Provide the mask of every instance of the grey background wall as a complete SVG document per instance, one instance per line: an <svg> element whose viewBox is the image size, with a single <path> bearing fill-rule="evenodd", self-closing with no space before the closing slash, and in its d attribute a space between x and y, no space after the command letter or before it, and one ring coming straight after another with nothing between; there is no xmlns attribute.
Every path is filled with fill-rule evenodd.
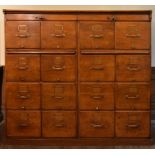
<svg viewBox="0 0 155 155"><path fill-rule="evenodd" d="M135 6L129 5L124 6L124 5L115 5L106 6L108 5L92 6L82 5L80 6L71 6L73 5L67 6L68 5L62 6L54 6L50 5L46 6L47 5L34 6L36 5L30 6L21 6L13 5L15 6L10 5L8 6L0 5L0 65L5 65L5 46L4 29L4 20L3 9L11 9L28 10L151 10L153 11L152 18L152 66L155 66L155 5L145 5L141 6L139 5Z"/></svg>

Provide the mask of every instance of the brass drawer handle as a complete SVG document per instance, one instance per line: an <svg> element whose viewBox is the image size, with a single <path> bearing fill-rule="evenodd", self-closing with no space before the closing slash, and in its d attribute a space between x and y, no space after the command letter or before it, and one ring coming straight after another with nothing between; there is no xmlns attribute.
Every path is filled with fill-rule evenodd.
<svg viewBox="0 0 155 155"><path fill-rule="evenodd" d="M95 128L103 128L104 126L104 124L99 124L91 123L91 126Z"/></svg>
<svg viewBox="0 0 155 155"><path fill-rule="evenodd" d="M59 128L61 128L65 127L65 124L63 123L58 124L54 125Z"/></svg>
<svg viewBox="0 0 155 155"><path fill-rule="evenodd" d="M27 38L31 36L28 34L16 34L16 37L23 38Z"/></svg>
<svg viewBox="0 0 155 155"><path fill-rule="evenodd" d="M134 34L136 35L132 34L134 35L130 34L126 34L126 37L135 38L140 38L142 36L139 34Z"/></svg>
<svg viewBox="0 0 155 155"><path fill-rule="evenodd" d="M27 70L28 68L28 66L17 66L17 69L20 70Z"/></svg>
<svg viewBox="0 0 155 155"><path fill-rule="evenodd" d="M63 66L61 67L53 66L52 69L57 71L61 71L65 69L65 67Z"/></svg>
<svg viewBox="0 0 155 155"><path fill-rule="evenodd" d="M90 97L96 100L100 100L104 98L104 95L95 95L97 96L94 95Z"/></svg>
<svg viewBox="0 0 155 155"><path fill-rule="evenodd" d="M55 99L63 99L65 97L63 96L54 96Z"/></svg>
<svg viewBox="0 0 155 155"><path fill-rule="evenodd" d="M102 38L103 38L103 35L90 35L91 38L99 38L97 39Z"/></svg>
<svg viewBox="0 0 155 155"><path fill-rule="evenodd" d="M18 126L22 128L28 127L29 126L28 123L20 123Z"/></svg>
<svg viewBox="0 0 155 155"><path fill-rule="evenodd" d="M19 95L18 98L23 99L29 99L31 97L28 95Z"/></svg>
<svg viewBox="0 0 155 155"><path fill-rule="evenodd" d="M128 99L138 99L139 97L139 95L132 96L126 95L124 96Z"/></svg>
<svg viewBox="0 0 155 155"><path fill-rule="evenodd" d="M64 34L51 34L52 37L56 37L61 38L67 36Z"/></svg>
<svg viewBox="0 0 155 155"><path fill-rule="evenodd" d="M130 128L139 128L141 126L138 124L128 124L127 127Z"/></svg>
<svg viewBox="0 0 155 155"><path fill-rule="evenodd" d="M96 70L101 71L99 70L104 70L104 67L101 66L101 67L94 66L89 68L92 70Z"/></svg>
<svg viewBox="0 0 155 155"><path fill-rule="evenodd" d="M138 67L131 67L129 66L128 65L127 70L132 71L139 71L141 69L137 66Z"/></svg>

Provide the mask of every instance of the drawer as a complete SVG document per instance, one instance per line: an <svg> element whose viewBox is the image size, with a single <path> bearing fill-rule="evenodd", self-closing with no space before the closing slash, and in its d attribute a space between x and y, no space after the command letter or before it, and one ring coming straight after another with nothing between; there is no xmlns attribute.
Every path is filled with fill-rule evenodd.
<svg viewBox="0 0 155 155"><path fill-rule="evenodd" d="M112 22L91 22L87 21L89 22L80 22L80 29L79 27L80 35L80 48L83 49L113 49L114 47L114 23Z"/></svg>
<svg viewBox="0 0 155 155"><path fill-rule="evenodd" d="M83 81L114 81L115 71L115 57L111 55L81 55L80 58L80 80Z"/></svg>
<svg viewBox="0 0 155 155"><path fill-rule="evenodd" d="M42 108L45 109L60 109L58 110L65 109L76 109L76 88L75 84L69 83L53 83L55 84L47 83L42 83Z"/></svg>
<svg viewBox="0 0 155 155"><path fill-rule="evenodd" d="M150 22L116 22L115 27L115 35L116 39L115 40L115 48L118 49L150 49L151 47L151 36L150 34L151 26Z"/></svg>
<svg viewBox="0 0 155 155"><path fill-rule="evenodd" d="M6 26L5 30L6 34L6 48L36 48L40 48L40 22L36 21L6 21Z"/></svg>
<svg viewBox="0 0 155 155"><path fill-rule="evenodd" d="M40 79L40 56L36 54L8 54L6 57L6 80L9 81L39 81Z"/></svg>
<svg viewBox="0 0 155 155"><path fill-rule="evenodd" d="M76 77L76 56L72 55L42 55L41 60L41 76L43 81L58 81L56 82L63 81L75 81Z"/></svg>
<svg viewBox="0 0 155 155"><path fill-rule="evenodd" d="M114 135L114 112L110 111L103 112L101 111L97 112L89 111L83 111L85 112L80 112L80 127L79 131L80 133L80 137L113 137Z"/></svg>
<svg viewBox="0 0 155 155"><path fill-rule="evenodd" d="M80 109L83 110L101 110L106 109L104 110L109 110L114 108L114 84L112 83L102 83L98 84L92 83L84 83L80 84Z"/></svg>
<svg viewBox="0 0 155 155"><path fill-rule="evenodd" d="M120 56L116 56L116 68L117 66L116 79L118 81L150 81L150 68L150 55L118 55Z"/></svg>
<svg viewBox="0 0 155 155"><path fill-rule="evenodd" d="M75 137L76 135L76 125L77 123L76 112L72 111L44 111L42 114L42 133L43 137Z"/></svg>
<svg viewBox="0 0 155 155"><path fill-rule="evenodd" d="M40 112L38 111L26 111L10 110L6 112L7 126L7 136L22 137L40 137L41 133L41 131Z"/></svg>
<svg viewBox="0 0 155 155"><path fill-rule="evenodd" d="M150 112L148 111L128 112L130 111L118 111L120 112L116 112L116 121L115 119L116 127L116 137L140 137L138 138L145 137L150 137Z"/></svg>
<svg viewBox="0 0 155 155"><path fill-rule="evenodd" d="M40 84L36 83L17 83L7 82L6 85L5 93L6 97L5 98L6 108L9 109L40 109Z"/></svg>
<svg viewBox="0 0 155 155"><path fill-rule="evenodd" d="M71 21L43 21L45 22L41 22L41 37L42 35L41 47L47 49L75 49L76 47L76 26L75 22Z"/></svg>
<svg viewBox="0 0 155 155"><path fill-rule="evenodd" d="M120 109L137 110L145 110L150 109L150 84L146 83L118 83L116 86L116 109Z"/></svg>

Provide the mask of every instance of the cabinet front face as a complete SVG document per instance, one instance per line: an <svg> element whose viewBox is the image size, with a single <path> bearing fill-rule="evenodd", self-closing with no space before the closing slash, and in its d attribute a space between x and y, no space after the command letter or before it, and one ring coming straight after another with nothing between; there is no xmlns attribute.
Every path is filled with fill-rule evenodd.
<svg viewBox="0 0 155 155"><path fill-rule="evenodd" d="M22 109L20 110L29 109L40 109L40 84L36 83L19 83L9 82L7 83L6 84L6 108L9 109Z"/></svg>
<svg viewBox="0 0 155 155"><path fill-rule="evenodd" d="M7 114L6 118L7 122L7 136L20 137L40 137L41 135L41 117L40 112L36 111L21 111L13 110L15 111L10 110L5 114Z"/></svg>
<svg viewBox="0 0 155 155"><path fill-rule="evenodd" d="M116 109L120 109L135 110L146 110L150 109L150 84L144 83L120 83L116 85Z"/></svg>
<svg viewBox="0 0 155 155"><path fill-rule="evenodd" d="M118 55L120 56L116 56L116 66L117 70L116 75L116 80L119 81L150 81L150 56L148 55Z"/></svg>
<svg viewBox="0 0 155 155"><path fill-rule="evenodd" d="M107 84L107 83L96 84L92 83L81 83L80 88L80 110L113 110L114 108L114 84L112 83Z"/></svg>
<svg viewBox="0 0 155 155"><path fill-rule="evenodd" d="M115 58L114 56L100 55L81 55L80 58L80 81L97 81L95 82L104 81L114 81L115 69Z"/></svg>
<svg viewBox="0 0 155 155"><path fill-rule="evenodd" d="M73 55L44 55L42 56L41 57L41 76L43 81L54 81L58 82L63 81L75 81L76 77L76 57Z"/></svg>
<svg viewBox="0 0 155 155"><path fill-rule="evenodd" d="M76 47L76 23L72 21L44 21L42 22L41 23L41 36L42 42L41 44L42 48L53 49L75 49Z"/></svg>
<svg viewBox="0 0 155 155"><path fill-rule="evenodd" d="M76 122L77 124L76 117L76 112L70 111L44 111L42 117L42 125L43 137L76 137Z"/></svg>
<svg viewBox="0 0 155 155"><path fill-rule="evenodd" d="M83 49L113 49L114 47L114 23L110 22L90 22L86 21L88 22L81 22L79 23L80 39L80 48Z"/></svg>
<svg viewBox="0 0 155 155"><path fill-rule="evenodd" d="M15 82L16 81L22 81L20 82L29 81L39 81L40 79L40 56L37 54L8 54L6 57L6 80L9 81Z"/></svg>
<svg viewBox="0 0 155 155"><path fill-rule="evenodd" d="M118 111L120 112L116 112L115 123L116 121L116 137L148 137L150 136L150 112L148 111L140 111L136 112L124 111Z"/></svg>
<svg viewBox="0 0 155 155"><path fill-rule="evenodd" d="M36 21L6 21L6 48L30 48L28 49L35 48L40 48L40 22Z"/></svg>
<svg viewBox="0 0 155 155"><path fill-rule="evenodd" d="M114 112L110 111L109 112L105 112L101 111L102 112L86 111L82 111L84 112L80 112L80 122L79 127L80 137L113 137L114 135Z"/></svg>
<svg viewBox="0 0 155 155"><path fill-rule="evenodd" d="M150 31L150 22L116 22L115 27L115 48L118 49L150 49L151 46L150 42L151 38Z"/></svg>
<svg viewBox="0 0 155 155"><path fill-rule="evenodd" d="M76 109L76 85L71 83L53 83L55 84L47 83L43 83L42 86L42 108L45 109L58 109L56 110Z"/></svg>

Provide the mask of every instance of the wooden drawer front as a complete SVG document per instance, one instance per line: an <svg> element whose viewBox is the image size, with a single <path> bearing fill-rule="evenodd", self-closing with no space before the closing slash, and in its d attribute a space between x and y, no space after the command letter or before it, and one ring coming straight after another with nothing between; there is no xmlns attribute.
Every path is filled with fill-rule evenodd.
<svg viewBox="0 0 155 155"><path fill-rule="evenodd" d="M103 109L108 110L109 108L109 110L114 108L114 84L111 83L109 84L104 83L100 84L94 84L82 83L80 86L80 109L83 110L99 110Z"/></svg>
<svg viewBox="0 0 155 155"><path fill-rule="evenodd" d="M41 59L41 66L42 74L41 72L42 80L45 81L75 81L76 75L75 66L76 68L76 57L73 55L43 55Z"/></svg>
<svg viewBox="0 0 155 155"><path fill-rule="evenodd" d="M150 81L150 56L148 55L118 55L120 56L116 56L116 63L117 67L116 76L117 81Z"/></svg>
<svg viewBox="0 0 155 155"><path fill-rule="evenodd" d="M110 22L80 22L80 48L83 49L113 49L114 47L114 23Z"/></svg>
<svg viewBox="0 0 155 155"><path fill-rule="evenodd" d="M42 48L62 49L72 49L76 48L76 26L75 22L67 21L60 21L58 22L54 21L48 22L50 21L45 22L45 21L41 23L41 32L42 40L41 44Z"/></svg>
<svg viewBox="0 0 155 155"><path fill-rule="evenodd" d="M119 109L123 109L136 110L140 109L144 110L146 109L150 109L150 85L145 83L144 84L132 83L120 83L116 85L116 108Z"/></svg>
<svg viewBox="0 0 155 155"><path fill-rule="evenodd" d="M8 82L10 83L6 83L6 93L5 91L6 97L5 101L6 105L6 108L9 109L40 109L40 84L34 83L12 83Z"/></svg>
<svg viewBox="0 0 155 155"><path fill-rule="evenodd" d="M142 111L134 112L123 111L119 112L116 112L116 121L115 119L116 125L116 137L149 137L150 135L150 112L148 111Z"/></svg>
<svg viewBox="0 0 155 155"><path fill-rule="evenodd" d="M40 79L40 56L36 54L8 54L6 57L6 80L9 81L39 81Z"/></svg>
<svg viewBox="0 0 155 155"><path fill-rule="evenodd" d="M60 109L58 110L65 109L76 109L76 88L75 84L66 84L58 83L54 84L48 83L43 83L42 86L42 108L45 109Z"/></svg>
<svg viewBox="0 0 155 155"><path fill-rule="evenodd" d="M66 112L62 111L44 111L42 117L43 121L42 119L43 126L42 124L42 132L43 137L75 137L76 135L76 112L70 111L71 112L65 111Z"/></svg>
<svg viewBox="0 0 155 155"><path fill-rule="evenodd" d="M6 48L40 48L40 22L34 21L6 21Z"/></svg>
<svg viewBox="0 0 155 155"><path fill-rule="evenodd" d="M106 55L81 55L80 58L80 80L83 81L113 81L114 79L114 73L115 75L114 70L115 64L115 58L114 56Z"/></svg>
<svg viewBox="0 0 155 155"><path fill-rule="evenodd" d="M15 110L17 111L7 111L7 117L6 115L7 123L7 136L24 137L39 137L41 135L41 131L40 112L38 111L19 111Z"/></svg>
<svg viewBox="0 0 155 155"><path fill-rule="evenodd" d="M115 33L116 37L115 42L115 48L118 49L150 49L151 45L151 39L150 32L151 28L150 26L150 22L116 22L115 27Z"/></svg>
<svg viewBox="0 0 155 155"><path fill-rule="evenodd" d="M83 112L80 112L80 137L113 137L114 135L114 113L112 111L100 112L87 111Z"/></svg>

